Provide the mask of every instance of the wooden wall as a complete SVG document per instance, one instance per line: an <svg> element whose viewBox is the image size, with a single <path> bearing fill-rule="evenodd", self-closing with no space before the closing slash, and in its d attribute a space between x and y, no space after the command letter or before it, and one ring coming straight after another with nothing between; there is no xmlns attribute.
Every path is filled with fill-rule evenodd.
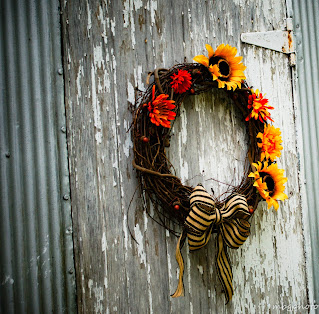
<svg viewBox="0 0 319 314"><path fill-rule="evenodd" d="M230 313L278 312L273 307L277 305L307 305L307 284L298 173L298 148L296 144L296 132L291 69L286 55L240 43L241 32L274 30L285 28L286 5L284 0L230 1L173 1L163 0L89 1L61 0L67 126L71 187L78 303L79 312L118 313ZM177 264L175 260L176 239L148 217L144 212L141 200L137 196L126 212L137 185L136 174L132 167L132 143L129 129L132 117L127 105L134 102L134 87L145 90L147 73L157 67L170 67L177 62L190 61L196 55L205 53L206 42L215 47L224 42L237 47L247 66L246 75L250 84L266 93L274 110L275 125L282 130L284 150L279 162L288 177L287 192L289 198L276 213L261 203L252 221L252 234L242 248L230 252L233 268L235 294L232 301L226 306L215 268L215 244L213 240L201 251L190 254L183 250L186 267L184 278L185 297L177 299L170 298L177 284ZM238 182L247 148L243 119L220 91L187 100L182 106L181 115L172 130L171 146L168 153L182 181L195 185L200 181L209 190L213 189L217 196L225 190L226 186L210 179L231 183ZM138 246L130 237L128 224L138 242Z"/></svg>

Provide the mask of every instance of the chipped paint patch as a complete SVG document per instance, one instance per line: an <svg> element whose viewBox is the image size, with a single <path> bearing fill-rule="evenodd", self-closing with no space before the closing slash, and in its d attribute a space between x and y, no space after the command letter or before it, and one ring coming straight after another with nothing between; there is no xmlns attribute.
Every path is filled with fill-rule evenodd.
<svg viewBox="0 0 319 314"><path fill-rule="evenodd" d="M102 241L101 239L102 249L102 253L104 253L104 259L105 263L104 267L105 269L104 286L106 290L108 287L108 271L107 254L107 243L106 236L105 232L103 232Z"/></svg>
<svg viewBox="0 0 319 314"><path fill-rule="evenodd" d="M133 149L133 143L129 135L128 135L126 139L125 140L123 148L124 153L126 157L129 157L131 150L132 147Z"/></svg>
<svg viewBox="0 0 319 314"><path fill-rule="evenodd" d="M89 39L90 37L90 32L92 27L92 23L91 16L92 13L89 6L89 2L88 0L86 1L87 7L87 12L88 16L87 17L87 35Z"/></svg>
<svg viewBox="0 0 319 314"><path fill-rule="evenodd" d="M140 65L138 65L137 68L138 69L134 68L134 78L136 83L137 81L137 88L143 91L146 90L144 83L144 78L143 67Z"/></svg>
<svg viewBox="0 0 319 314"><path fill-rule="evenodd" d="M88 280L88 284L90 299L92 296L91 294L92 290L91 292L93 285L93 280L91 279Z"/></svg>
<svg viewBox="0 0 319 314"><path fill-rule="evenodd" d="M82 58L79 62L79 66L77 75L76 76L77 97L77 104L79 104L79 99L80 99L82 95L81 88L82 90L81 83L81 79L83 79L84 75L83 60Z"/></svg>
<svg viewBox="0 0 319 314"><path fill-rule="evenodd" d="M203 266L199 265L197 265L197 268L201 275L203 275L204 271L203 270Z"/></svg>
<svg viewBox="0 0 319 314"><path fill-rule="evenodd" d="M92 89L92 100L93 112L95 131L95 138L98 144L102 144L102 135L101 128L102 130L101 115L100 108L98 99L97 98L96 90L95 77L95 68L93 64L92 63L91 69Z"/></svg>
<svg viewBox="0 0 319 314"><path fill-rule="evenodd" d="M94 312L97 313L103 313L104 311L103 307L104 297L104 288L102 287L100 287L96 284L94 288L93 289L95 299L94 304Z"/></svg>
<svg viewBox="0 0 319 314"><path fill-rule="evenodd" d="M134 104L135 102L135 90L133 86L129 80L128 79L127 86L127 92L128 96L127 99L130 103Z"/></svg>
<svg viewBox="0 0 319 314"><path fill-rule="evenodd" d="M155 22L155 17L157 9L157 1L153 0L150 0L149 4L149 8L151 17L151 26L154 26Z"/></svg>
<svg viewBox="0 0 319 314"><path fill-rule="evenodd" d="M146 252L145 252L143 243L144 243L143 235L138 224L134 227L134 232L136 240L138 243L137 247L138 255L140 259L140 263L146 265Z"/></svg>
<svg viewBox="0 0 319 314"><path fill-rule="evenodd" d="M98 45L93 48L93 55L94 65L101 69L102 65L104 66L103 52L102 48L102 44Z"/></svg>

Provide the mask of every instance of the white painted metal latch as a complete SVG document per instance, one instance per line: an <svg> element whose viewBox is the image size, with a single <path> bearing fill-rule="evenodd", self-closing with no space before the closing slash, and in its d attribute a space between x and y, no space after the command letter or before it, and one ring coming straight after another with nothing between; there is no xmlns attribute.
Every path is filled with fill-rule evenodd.
<svg viewBox="0 0 319 314"><path fill-rule="evenodd" d="M293 25L292 20L290 17L286 20L287 30L279 30L273 31L263 32L241 33L241 41L245 43L250 44L280 52L287 54L290 54L290 65L293 66L295 65L295 55L293 35Z"/></svg>

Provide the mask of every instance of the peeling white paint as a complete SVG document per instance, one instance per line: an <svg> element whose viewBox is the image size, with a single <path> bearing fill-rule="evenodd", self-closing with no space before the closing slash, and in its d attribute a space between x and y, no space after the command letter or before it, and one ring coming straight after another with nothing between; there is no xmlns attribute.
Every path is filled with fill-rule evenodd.
<svg viewBox="0 0 319 314"><path fill-rule="evenodd" d="M102 142L102 135L101 128L102 130L101 115L100 108L96 93L95 74L95 68L93 64L92 63L91 69L92 89L92 101L94 118L95 134L95 138L98 144L101 144Z"/></svg>
<svg viewBox="0 0 319 314"><path fill-rule="evenodd" d="M91 16L92 13L89 6L89 2L88 0L86 1L87 7L87 15L88 13L87 20L87 35L89 39L90 37L90 31L92 27L92 23Z"/></svg>
<svg viewBox="0 0 319 314"><path fill-rule="evenodd" d="M144 76L143 69L141 65L137 65L137 71L135 67L134 70L134 78L136 83L137 81L137 88L143 91L146 90L144 83Z"/></svg>
<svg viewBox="0 0 319 314"><path fill-rule="evenodd" d="M198 270L201 275L203 275L204 271L203 270L203 266L199 265L197 265Z"/></svg>
<svg viewBox="0 0 319 314"><path fill-rule="evenodd" d="M143 263L145 266L146 264L146 253L144 250L144 244L143 246L144 240L143 235L138 224L136 226L135 224L134 230L135 238L138 244L137 247L138 255L140 259L140 263Z"/></svg>
<svg viewBox="0 0 319 314"><path fill-rule="evenodd" d="M150 7L149 11L150 9L151 22L151 26L154 26L155 22L155 17L157 9L157 1L155 0L150 0L149 3Z"/></svg>
<svg viewBox="0 0 319 314"><path fill-rule="evenodd" d="M188 9L188 21L189 25L192 25L192 18L191 11L192 10ZM193 31L190 31L190 38L193 39Z"/></svg>
<svg viewBox="0 0 319 314"><path fill-rule="evenodd" d="M126 212L123 216L123 223L124 239L124 246L127 253L127 251L129 246L128 243L129 241L128 236L129 238L128 232L127 219L127 215Z"/></svg>
<svg viewBox="0 0 319 314"><path fill-rule="evenodd" d="M134 104L135 102L135 91L134 87L128 79L127 86L127 92L128 96L127 98L130 103Z"/></svg>
<svg viewBox="0 0 319 314"><path fill-rule="evenodd" d="M115 20L115 16L113 21L112 19L110 20L111 26L111 30L114 37L115 35L115 24L116 26Z"/></svg>
<svg viewBox="0 0 319 314"><path fill-rule="evenodd" d="M91 279L88 280L88 284L90 299L92 297L91 292L91 290L93 286L93 280Z"/></svg>
<svg viewBox="0 0 319 314"><path fill-rule="evenodd" d="M147 274L148 288L149 286L148 293L149 305L149 309L151 314L153 313L152 294L151 283L151 278L150 271L151 273L150 266L148 263L147 268Z"/></svg>
<svg viewBox="0 0 319 314"><path fill-rule="evenodd" d="M102 44L98 45L93 48L93 55L94 65L98 67L98 68L104 67L104 63L103 54Z"/></svg>
<svg viewBox="0 0 319 314"><path fill-rule="evenodd" d="M77 94L77 103L79 106L79 99L80 99L82 95L81 89L81 80L84 76L83 59L81 59L79 63L78 73L77 74L76 78Z"/></svg>
<svg viewBox="0 0 319 314"><path fill-rule="evenodd" d="M134 7L135 11L136 11L142 8L143 6L143 1L141 0L133 0Z"/></svg>
<svg viewBox="0 0 319 314"><path fill-rule="evenodd" d="M129 134L128 133L127 139L126 137L125 142L123 148L124 153L126 157L129 157L131 150L132 147L133 149L133 143Z"/></svg>
<svg viewBox="0 0 319 314"><path fill-rule="evenodd" d="M93 289L95 299L94 304L94 312L97 313L103 313L104 311L103 305L104 297L104 289L103 287L99 287L96 283L95 286Z"/></svg>
<svg viewBox="0 0 319 314"><path fill-rule="evenodd" d="M104 286L106 290L108 287L108 270L107 253L107 245L106 234L107 233L103 232L102 241L102 253L104 253L104 259L105 263L104 267L105 269Z"/></svg>
<svg viewBox="0 0 319 314"><path fill-rule="evenodd" d="M180 108L181 112L180 116L181 124L181 136L183 146L187 141L187 123L186 110L184 106L184 104L182 104Z"/></svg>
<svg viewBox="0 0 319 314"><path fill-rule="evenodd" d="M167 253L167 257L168 269L169 278L170 282L172 278L172 268L171 261L171 257L169 253Z"/></svg>

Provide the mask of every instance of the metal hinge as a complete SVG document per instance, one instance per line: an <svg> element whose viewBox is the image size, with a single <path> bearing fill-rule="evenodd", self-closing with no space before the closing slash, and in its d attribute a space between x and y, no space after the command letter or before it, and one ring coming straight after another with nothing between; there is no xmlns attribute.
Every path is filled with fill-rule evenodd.
<svg viewBox="0 0 319 314"><path fill-rule="evenodd" d="M290 66L296 66L296 61L294 45L293 28L293 23L291 18L287 18L286 23L286 30L282 30L263 32L241 33L241 41L245 43L250 44L280 52L284 53L289 55Z"/></svg>

